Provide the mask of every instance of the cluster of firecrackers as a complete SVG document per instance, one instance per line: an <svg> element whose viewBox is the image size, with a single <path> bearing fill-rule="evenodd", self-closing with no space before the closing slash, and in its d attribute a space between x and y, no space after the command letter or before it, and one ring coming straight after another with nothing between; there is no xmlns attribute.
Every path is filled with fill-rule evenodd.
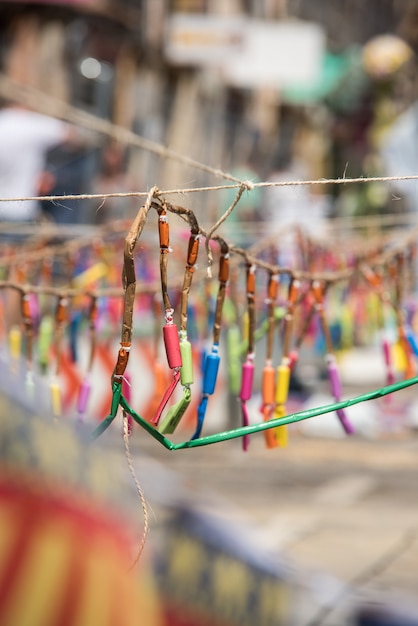
<svg viewBox="0 0 418 626"><path fill-rule="evenodd" d="M170 203L156 193L139 211L124 240L114 235L50 245L28 245L19 254L7 247L0 258L4 291L3 308L10 293L18 296L18 322L7 329L10 367L18 371L23 355L27 392L33 394L35 371L48 379L51 413L58 418L63 412L62 370L69 358L79 374L73 413L82 421L88 414L97 349L105 343L109 354L122 318L122 332L116 365L112 366L110 411L95 429L95 437L112 423L121 405L131 430L135 420L159 438L174 434L180 423L193 430L190 441L198 442L211 427L206 418L211 397L217 393L220 371L240 406L243 449L249 448L251 427L261 415L266 445L270 448L287 445L288 392L303 344L323 356L336 413L345 434L354 432L342 404L343 393L338 366L340 351L379 341L387 375L382 384L393 385L400 379L411 380L416 374L418 314L414 303L416 246L413 233L396 247L393 242L375 242L368 252L316 244L298 228L295 239L299 247L300 269L281 268L274 261L280 257L280 239L267 245L258 256L229 244L219 235L202 230L193 211ZM152 358L153 401L145 418L135 419L131 406L138 376L127 370L135 326L140 326L139 341L153 339ZM218 275L203 274L209 259L203 259L198 245L203 237L210 242L210 265L218 265ZM189 228L175 231L175 241L170 241L169 217L182 218ZM265 361L261 373L256 368L260 338L266 337ZM262 400L255 416L251 401L258 392ZM153 225L149 214L157 214L157 228L149 229ZM146 241L141 237L147 224Z"/></svg>
<svg viewBox="0 0 418 626"><path fill-rule="evenodd" d="M299 358L299 351L303 342L310 341L315 350L321 349L334 403L328 412L334 410L344 432L349 435L355 431L345 411L338 362L338 352L356 344L356 330L359 318L372 306L377 313L367 332L378 334L385 321L381 309L387 309L396 325L396 336L390 346L386 338L382 357L387 364L388 376L382 383L394 386L400 377L412 384L415 370L414 334L407 323L404 303L407 262L412 255L409 244L405 252L389 250L382 245L366 256L348 253L347 266L343 267L341 250L334 254L322 245L316 249L309 238L302 245L302 233L297 234L303 248L304 268L300 270L285 269L252 256L250 251L230 246L218 235L211 242L211 266L215 257L219 266L218 278L191 281L198 267L199 238L207 236L192 211L170 204L156 194L139 213L126 239L124 257L124 307L120 348L112 379L113 397L109 414L96 428L93 436L97 437L113 422L120 407L136 422L167 447L173 446L164 435L173 435L185 415L195 412L185 420L194 427L187 448L214 442L203 431L210 428L205 418L210 397L216 394L222 354L226 354L225 371L229 369L230 392L236 395L241 411L242 425L229 437L242 436L243 450L249 449L251 432L264 431L267 448L287 445L287 424L294 420L286 413L291 377ZM151 419L144 419L130 405L123 390L132 343L133 318L136 284L134 250L152 209L158 214L160 293L154 297L164 313L164 326L155 325L155 393L155 411ZM168 270L170 253L169 214L181 215L190 224L190 236L184 253L185 267L182 286L170 277L179 273ZM267 351L259 389L255 389L257 341L263 336L267 336ZM249 402L256 391L261 391L261 407L262 423L254 425L256 415L249 415ZM205 336L192 342L188 326L189 314L194 320L200 315L205 319L194 325ZM400 353L406 368L393 368L390 360L395 353ZM259 295L259 276L267 276L267 298ZM191 403L192 388L201 386L194 394L200 397L196 410ZM161 385L161 370L171 371L167 386ZM278 342L281 355L277 363L273 363L275 351L273 345ZM166 367L162 363L159 346L162 340L166 357ZM197 350L201 354L197 374L194 354ZM350 312L349 305L355 301L362 306ZM388 388L379 391L382 396L392 392ZM182 387L180 400L175 389ZM382 278L378 287L375 276ZM342 296L338 310L337 297ZM398 280L401 272L405 282ZM241 289L241 278L246 286Z"/></svg>

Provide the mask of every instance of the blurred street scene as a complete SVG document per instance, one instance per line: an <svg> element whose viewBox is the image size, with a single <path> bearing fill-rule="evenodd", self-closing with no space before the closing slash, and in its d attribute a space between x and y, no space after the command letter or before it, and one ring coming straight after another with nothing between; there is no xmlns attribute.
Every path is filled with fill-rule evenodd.
<svg viewBox="0 0 418 626"><path fill-rule="evenodd" d="M418 626L418 455L418 265L418 4L413 0L127 0L2 1L0 13L0 538L0 623L15 626L75 625L220 626Z"/></svg>
<svg viewBox="0 0 418 626"><path fill-rule="evenodd" d="M243 180L311 179L406 174L414 170L414 142L398 147L405 137L413 137L416 90L416 8L414 2L383 0L376 2L344 1L336 8L332 1L268 0L260 2L228 1L86 1L82 2L3 2L1 38L2 71L12 79L139 134L197 160L241 175ZM129 145L109 146L108 139L95 137L69 146L65 144L48 151L41 195L86 193L100 189L123 191L142 189L154 181L166 189L214 184L210 175ZM235 236L247 241L286 219L275 204L309 205L318 217L312 224L313 231L321 218L337 217L336 226L373 228L382 226L376 218L385 215L384 226L396 227L408 220L405 214L414 211L415 182L342 186L340 185L249 193ZM70 202L64 207L43 203L45 215L58 222L92 223L134 213L133 202L126 200L118 207L104 207L103 216L98 202ZM227 205L229 198L204 194L195 196L194 203L212 222Z"/></svg>

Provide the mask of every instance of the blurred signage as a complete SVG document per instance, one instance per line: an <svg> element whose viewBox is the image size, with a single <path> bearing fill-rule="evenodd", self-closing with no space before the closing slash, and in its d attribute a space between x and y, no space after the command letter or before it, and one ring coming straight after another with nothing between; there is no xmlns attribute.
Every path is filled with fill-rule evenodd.
<svg viewBox="0 0 418 626"><path fill-rule="evenodd" d="M167 58L171 63L179 65L193 65L197 66L216 65L223 62L228 55L238 52L242 49L244 41L243 35L245 19L238 16L236 17L179 13L171 16L168 22L165 52Z"/></svg>
<svg viewBox="0 0 418 626"><path fill-rule="evenodd" d="M295 591L288 572L282 568L279 559L272 561L271 555L266 554L250 541L238 526L221 526L219 521L190 510L177 513L165 528L163 546L156 560L156 574L161 603L167 626L194 626L198 624L209 626L280 626L291 623L292 602Z"/></svg>
<svg viewBox="0 0 418 626"><path fill-rule="evenodd" d="M210 66L219 68L226 83L241 87L258 87L271 86L282 87L299 84L314 83L318 80L326 47L324 30L315 23L296 21L271 22L238 17L231 17L203 15L175 14L169 20L168 24L165 50L168 61L177 65Z"/></svg>

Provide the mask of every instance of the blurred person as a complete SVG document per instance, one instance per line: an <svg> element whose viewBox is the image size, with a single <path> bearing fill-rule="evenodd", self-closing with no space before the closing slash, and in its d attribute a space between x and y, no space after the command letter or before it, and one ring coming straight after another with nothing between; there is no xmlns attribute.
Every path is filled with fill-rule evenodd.
<svg viewBox="0 0 418 626"><path fill-rule="evenodd" d="M43 115L19 105L8 103L0 109L0 197L6 198L21 197L36 197L39 193L39 187L48 149L69 139L71 132L67 124L51 117ZM40 204L36 199L18 202L0 202L0 222L7 222L19 224L32 224L41 218ZM5 326L7 331L15 324L20 324L20 294L15 290L6 289L3 293L4 303ZM23 234L15 231L1 234L1 239L11 244L21 243L23 238L28 236L27 232ZM13 274L10 279L14 279Z"/></svg>
<svg viewBox="0 0 418 626"><path fill-rule="evenodd" d="M90 182L94 175L96 158L95 149L87 149L86 143L77 132L77 136L48 150L46 157L44 170L41 177L40 195L63 196L67 194L76 195L88 194L92 191ZM56 224L84 224L91 223L95 220L91 213L89 200L81 199L65 199L58 202L43 200L41 204L44 217Z"/></svg>
<svg viewBox="0 0 418 626"><path fill-rule="evenodd" d="M109 140L102 148L100 169L92 184L92 193L99 194L120 193L126 193L135 190L134 182L127 172L127 153L125 147L119 143L113 140ZM96 210L95 223L102 224L111 221L133 218L135 209L138 203L136 198L106 198L104 203L101 204L99 210ZM140 186L137 183L136 188Z"/></svg>
<svg viewBox="0 0 418 626"><path fill-rule="evenodd" d="M39 195L39 186L44 168L47 151L52 147L69 140L72 133L69 126L65 123L56 119L36 112L19 105L6 105L0 111L0 197L6 198L21 197L33 197ZM32 222L40 218L40 203L36 200L28 200L24 202L0 202L0 221L21 222Z"/></svg>
<svg viewBox="0 0 418 626"><path fill-rule="evenodd" d="M399 116L384 136L381 142L380 151L380 156L382 160L385 175L390 176L414 176L418 175L418 150L417 146L418 130L418 103L416 103L405 112ZM418 183L414 180L398 180L392 184L396 193L400 195L405 205L406 210L412 212L418 211Z"/></svg>
<svg viewBox="0 0 418 626"><path fill-rule="evenodd" d="M418 166L418 154L416 144L418 128L418 110L416 85L417 60L411 47L400 37L392 35L381 35L371 39L363 48L363 63L365 71L373 82L375 115L370 131L376 156L379 160L379 170L388 176L417 176ZM390 202L391 212L416 211L418 207L417 182L410 181L394 181L394 186L396 203ZM388 194L392 191L388 187Z"/></svg>
<svg viewBox="0 0 418 626"><path fill-rule="evenodd" d="M301 269L301 258L297 238L298 229L308 234L319 238L324 235L326 222L325 217L329 208L326 198L319 196L314 196L307 185L294 185L274 186L264 188L263 211L262 217L266 225L265 230L267 235L280 234L277 241L278 255L278 262L280 266L295 269ZM294 182L306 180L306 173L302 163L292 159L288 154L279 153L276 159L274 168L266 181L273 183Z"/></svg>

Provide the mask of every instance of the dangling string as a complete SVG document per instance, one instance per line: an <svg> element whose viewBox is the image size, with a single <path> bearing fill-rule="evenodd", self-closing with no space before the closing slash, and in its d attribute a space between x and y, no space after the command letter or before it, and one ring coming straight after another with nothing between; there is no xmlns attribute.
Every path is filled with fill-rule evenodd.
<svg viewBox="0 0 418 626"><path fill-rule="evenodd" d="M222 313L224 304L227 285L229 278L229 248L225 241L219 237L215 237L219 243L221 252L219 264L218 283L219 283L214 317L213 330L213 342L211 352L205 355L204 363L202 365L203 374L201 399L197 411L197 422L196 429L192 437L192 441L200 437L207 409L209 396L213 394L215 390L220 362L219 345L222 321Z"/></svg>
<svg viewBox="0 0 418 626"><path fill-rule="evenodd" d="M181 319L179 336L180 342L180 349L182 365L180 371L180 380L183 387L183 397L174 405L169 410L166 416L159 426L159 431L165 434L172 434L183 416L189 405L191 400L191 386L194 382L193 371L192 347L187 335L188 306L189 294L199 250L199 233L192 228L189 240L187 258L183 282L181 297Z"/></svg>
<svg viewBox="0 0 418 626"><path fill-rule="evenodd" d="M128 466L139 496L142 508L144 521L144 525L141 540L135 557L131 565L130 569L134 568L138 562L143 551L149 530L149 518L148 509L143 490L140 484L133 466L132 458L129 445L129 426L128 415L124 409L123 414L123 435L125 450L125 454Z"/></svg>
<svg viewBox="0 0 418 626"><path fill-rule="evenodd" d="M315 280L312 283L312 291L315 301L315 309L318 315L325 341L327 353L326 357L328 373L330 383L331 391L336 402L341 401L342 390L338 368L334 354L330 331L325 319L324 300L324 285L323 281ZM354 429L347 417L344 409L337 409L336 413L346 434L354 434Z"/></svg>
<svg viewBox="0 0 418 626"><path fill-rule="evenodd" d="M243 426L249 426L249 419L247 405L247 401L251 399L253 386L254 372L255 344L254 336L255 332L255 277L256 265L247 263L247 268L246 287L248 318L248 344L246 361L242 364L241 385L239 396L241 405L242 417L242 422ZM249 442L249 435L243 436L243 451L248 450Z"/></svg>

